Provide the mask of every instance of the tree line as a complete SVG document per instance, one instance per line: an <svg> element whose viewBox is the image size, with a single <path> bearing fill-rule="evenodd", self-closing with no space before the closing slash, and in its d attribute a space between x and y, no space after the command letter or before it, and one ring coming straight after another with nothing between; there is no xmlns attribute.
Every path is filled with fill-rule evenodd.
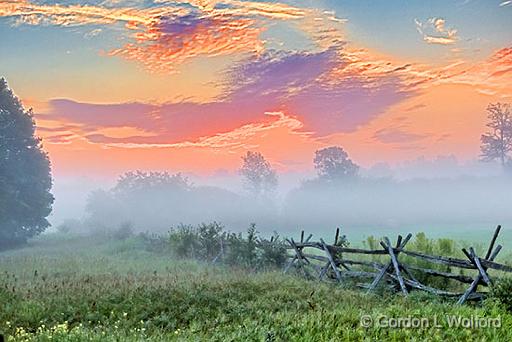
<svg viewBox="0 0 512 342"><path fill-rule="evenodd" d="M30 238L39 234L49 227L48 216L51 212L54 198L51 192L52 183L51 166L47 153L43 149L42 140L35 135L35 125L32 109L25 110L20 101L8 86L5 78L0 78L0 249L23 244ZM164 206L151 209L156 217L164 215L172 204L177 206L188 201L193 204L190 216L195 215L194 208L202 208L207 211L209 205L214 207L219 198L226 199L229 207L220 208L228 213L234 209L232 204L240 200L233 193L217 188L195 187L181 174L172 175L166 172L138 172L125 173L112 190L93 193L93 200L89 201L88 210L105 222L109 222L113 212L124 215L134 208L155 205L152 196L173 193L178 195L167 199ZM486 161L498 161L504 169L510 172L512 168L512 115L509 104L495 103L487 106L487 130L481 137L481 160ZM359 166L350 159L347 152L341 146L331 146L316 151L313 160L314 167L317 173L317 178L304 182L303 186L314 186L335 187L339 184L359 177ZM265 208L264 201L276 190L278 183L277 172L261 153L249 150L242 158L242 165L239 171L244 180L246 190L251 195L252 205ZM235 209L244 214L245 203L240 203Z"/></svg>

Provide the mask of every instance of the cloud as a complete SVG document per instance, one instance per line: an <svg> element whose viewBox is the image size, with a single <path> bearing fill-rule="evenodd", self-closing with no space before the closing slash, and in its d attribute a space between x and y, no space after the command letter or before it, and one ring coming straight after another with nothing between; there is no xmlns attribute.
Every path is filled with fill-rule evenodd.
<svg viewBox="0 0 512 342"><path fill-rule="evenodd" d="M299 133L319 137L334 133L353 131L384 112L387 108L413 94L401 81L400 74L404 68L389 67L389 71L378 73L373 69L367 74L360 74L351 69L354 57L341 46L318 52L266 52L255 58L250 58L238 63L227 73L224 93L217 100L207 103L181 102L156 105L140 103L108 104L81 103L63 99L50 101L50 113L45 115L45 120L52 120L80 127L81 135L93 143L104 144L125 144L151 146L161 145L166 146L180 144L200 144L215 141L220 136L231 136L257 128L271 126L285 119L280 116L267 113L285 113L294 125L288 128ZM105 128L131 127L145 134L117 137L105 133ZM345 77L331 79L334 70L345 73ZM184 30L180 27L173 27L168 30Z"/></svg>
<svg viewBox="0 0 512 342"><path fill-rule="evenodd" d="M137 61L153 72L170 72L180 65L197 56L206 55L210 57L248 52L255 54L261 52L264 48L263 43L259 38L263 28L255 26L255 21L247 18L233 19L218 15L214 16L202 17L196 14L189 14L176 20L175 18L162 18L157 22L150 24L147 30L137 35L137 42L127 44L120 48L109 52L109 56L120 56L126 59Z"/></svg>
<svg viewBox="0 0 512 342"><path fill-rule="evenodd" d="M416 27L419 33L423 36L423 40L429 44L450 45L456 43L458 39L457 33L456 29L446 27L446 21L442 18L438 18L434 17L428 19L426 23L423 23L416 19L415 20Z"/></svg>
<svg viewBox="0 0 512 342"><path fill-rule="evenodd" d="M89 39L90 39L99 35L102 31L101 27L100 28L94 29L84 34L84 38Z"/></svg>
<svg viewBox="0 0 512 342"><path fill-rule="evenodd" d="M105 56L117 56L140 63L151 72L175 73L178 66L200 55L215 56L250 53L255 54L261 53L265 48L265 43L259 36L271 22L278 21L296 22L296 27L309 35L321 45L326 38L327 32L331 32L331 40L340 33L333 27L340 21L331 13L313 9L302 8L275 2L226 0L220 1L196 0L157 0L156 6L144 7L119 7L117 2L94 6L90 5L78 5L40 4L24 0L8 0L0 2L0 17L14 18L15 24L68 26L101 25L107 27L123 27L124 35L130 39L129 43L107 52ZM94 37L102 27L86 34L87 38Z"/></svg>
<svg viewBox="0 0 512 342"><path fill-rule="evenodd" d="M406 143L406 144L411 143L415 143L429 136L408 132L399 127L388 127L384 128L378 130L374 133L373 138L383 143L388 144L396 144L400 145Z"/></svg>
<svg viewBox="0 0 512 342"><path fill-rule="evenodd" d="M133 137L125 138L114 138L103 135L91 135L87 137L91 142L98 143L102 143L112 147L131 148L178 148L193 147L219 149L226 149L249 148L246 142L251 139L262 135L269 131L281 128L286 128L289 132L293 132L303 127L301 122L294 118L288 116L282 112L267 112L263 114L272 118L267 122L246 124L240 127L224 133L220 133L210 136L201 137L195 141L189 141L170 143L137 143L133 142ZM307 138L310 133L304 132L300 134Z"/></svg>
<svg viewBox="0 0 512 342"><path fill-rule="evenodd" d="M450 84L463 84L472 86L478 91L482 93L494 95L498 94L503 97L510 96L512 81L512 47L507 47L496 51L487 59L473 63L461 61L445 67L422 72L428 81L425 85Z"/></svg>

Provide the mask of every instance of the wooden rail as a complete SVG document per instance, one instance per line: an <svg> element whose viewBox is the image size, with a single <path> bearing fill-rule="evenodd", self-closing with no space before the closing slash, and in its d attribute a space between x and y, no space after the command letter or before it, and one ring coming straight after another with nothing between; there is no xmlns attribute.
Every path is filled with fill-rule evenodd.
<svg viewBox="0 0 512 342"><path fill-rule="evenodd" d="M411 251L405 249L413 234L408 234L405 238L399 234L394 246L388 237L384 237L380 243L381 249L373 249L351 248L340 245L339 240L340 229L336 230L334 244L328 245L322 238L318 242L310 241L313 235L304 240L304 231L302 231L300 241L296 242L292 239L286 239L293 254L285 268L284 272L288 272L294 266L304 277L322 279L327 278L340 283L344 282L349 278L372 278L371 283L359 285L366 288L368 292L372 292L384 281L389 282L406 295L412 290L421 290L442 296L459 297L458 303L462 304L471 299L482 298L484 292L477 292L478 286L491 286L493 281L488 271L493 270L505 272L512 272L512 267L494 261L503 246L495 245L502 226L498 226L493 235L485 256L478 256L473 247L461 249L467 259L461 259L447 256L431 255L419 252ZM422 283L414 276L413 272L446 279L470 285L463 293L452 292L432 287ZM475 270L479 272L474 276L433 269L412 264L407 265L401 255L411 258L420 259L429 263L467 270ZM378 256L389 256L389 260L385 263L365 260L353 260L346 257L347 254L356 254ZM305 249L319 250L315 253L306 253ZM353 270L351 266L360 266L366 269ZM347 241L344 236L342 241Z"/></svg>

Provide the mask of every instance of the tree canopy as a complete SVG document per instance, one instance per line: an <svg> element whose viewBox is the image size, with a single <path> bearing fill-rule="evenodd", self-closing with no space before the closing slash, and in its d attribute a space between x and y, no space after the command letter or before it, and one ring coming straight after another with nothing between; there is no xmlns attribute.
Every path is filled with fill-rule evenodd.
<svg viewBox="0 0 512 342"><path fill-rule="evenodd" d="M314 165L320 179L332 181L351 179L357 176L359 170L359 166L352 162L347 153L344 149L338 146L332 146L315 151Z"/></svg>
<svg viewBox="0 0 512 342"><path fill-rule="evenodd" d="M512 115L509 104L495 103L497 104L490 104L487 108L488 115L487 132L481 136L481 156L484 161L490 161L499 160L502 166L506 165L510 158L509 153L512 152Z"/></svg>
<svg viewBox="0 0 512 342"><path fill-rule="evenodd" d="M277 175L275 171L261 153L248 151L242 158L243 164L240 170L240 173L244 178L245 185L249 192L256 196L268 193L274 191L278 184Z"/></svg>
<svg viewBox="0 0 512 342"><path fill-rule="evenodd" d="M50 191L52 183L50 164L47 154L42 150L41 140L35 136L35 125L32 110L25 110L19 100L8 86L6 80L1 77L0 82L0 249L23 243L28 239L44 231L50 225L46 218L51 213L52 205L54 198Z"/></svg>

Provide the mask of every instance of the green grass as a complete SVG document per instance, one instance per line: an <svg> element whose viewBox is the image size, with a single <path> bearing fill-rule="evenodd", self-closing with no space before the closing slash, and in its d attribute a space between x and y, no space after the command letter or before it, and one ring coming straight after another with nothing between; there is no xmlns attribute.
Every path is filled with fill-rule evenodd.
<svg viewBox="0 0 512 342"><path fill-rule="evenodd" d="M137 238L120 241L109 241L99 238L59 238L46 237L34 242L28 248L0 253L0 331L7 335L7 340L112 341L166 341L170 340L261 341L405 340L512 340L512 315L491 301L477 306L457 306L420 293L415 293L407 298L395 294L367 295L363 292L329 284L307 281L278 271L252 274L243 270L209 266L192 261L180 261L145 251ZM435 316L442 327L406 328L362 327L360 322L363 315L369 315L376 321L381 316L394 318L405 317L427 318L432 324ZM449 328L446 316L501 318L501 328Z"/></svg>

